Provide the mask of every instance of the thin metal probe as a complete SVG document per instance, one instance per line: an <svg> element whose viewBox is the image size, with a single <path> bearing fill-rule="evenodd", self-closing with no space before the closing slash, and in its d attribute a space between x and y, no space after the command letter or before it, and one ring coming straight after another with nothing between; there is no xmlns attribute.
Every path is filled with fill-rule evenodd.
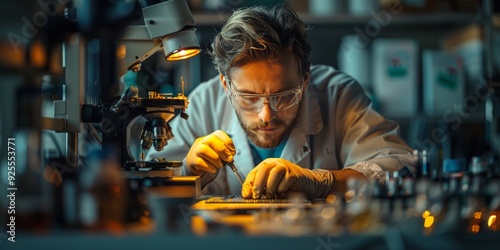
<svg viewBox="0 0 500 250"><path fill-rule="evenodd" d="M238 172L238 171L235 165L234 166L234 161L232 161L226 164L226 165L230 167L233 172L240 183L242 185L243 185L243 181L244 182L242 178Z"/></svg>

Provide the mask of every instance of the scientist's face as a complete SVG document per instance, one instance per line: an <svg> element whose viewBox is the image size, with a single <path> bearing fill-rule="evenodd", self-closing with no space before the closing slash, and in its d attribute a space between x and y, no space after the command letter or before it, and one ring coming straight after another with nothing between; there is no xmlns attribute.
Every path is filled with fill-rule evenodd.
<svg viewBox="0 0 500 250"><path fill-rule="evenodd" d="M303 92L305 90L309 80L309 75L301 76L298 60L294 57L290 56L277 61L269 61L265 60L250 62L238 67L233 67L230 71L227 79L221 75L221 80L242 126L251 142L259 147L266 148L276 147L288 136L296 122Z"/></svg>

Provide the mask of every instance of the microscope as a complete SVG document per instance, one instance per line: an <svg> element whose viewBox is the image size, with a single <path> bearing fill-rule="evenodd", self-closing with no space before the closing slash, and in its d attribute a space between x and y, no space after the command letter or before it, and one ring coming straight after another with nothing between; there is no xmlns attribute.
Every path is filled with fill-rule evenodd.
<svg viewBox="0 0 500 250"><path fill-rule="evenodd" d="M168 123L179 111L182 118L187 119L188 115L184 112L188 106L188 100L184 93L184 86L182 92L174 96L170 94L162 94L149 90L147 98L139 98L138 87L130 86L120 98L108 103L104 102L97 106L99 114L102 114L101 125L103 147L107 147L120 155L120 164L129 178L143 177L164 177L173 175L171 168L181 167L181 163L177 161L168 161L161 159L150 161L145 161L145 153L153 146L156 151L162 151L170 139L174 136ZM200 51L195 31L193 18L185 1L174 0L157 3L151 5L143 4L142 11L145 25L131 26L126 27L123 37L118 40L118 52L123 51L118 65L118 74L122 75L129 70L136 72L141 69L141 63L159 50L163 50L166 60L171 61L181 60L197 55ZM140 135L140 146L141 152L138 160L131 151L131 140L133 125L145 119ZM94 122L96 105L82 105L82 122ZM181 79L183 87L185 82Z"/></svg>
<svg viewBox="0 0 500 250"><path fill-rule="evenodd" d="M114 1L89 0L85 1L74 1L72 7L64 9L64 19L73 24L62 44L62 65L64 69L64 84L60 84L63 93L61 99L53 101L54 112L52 117L41 117L41 129L66 134L65 160L49 160L46 165L59 172L66 179L64 184L60 179L55 185L67 185L72 181L76 182L76 186L89 185L87 181L82 181L82 173L91 169L103 170L92 165L88 156L80 153L83 144L88 144L78 136L88 131L100 147L101 155L106 155L96 165L102 166L111 159L114 164L119 166L120 183L125 182L127 187L112 184L104 189L130 191L126 196L139 203L141 192L150 187L167 186L188 186L195 196L200 188L199 178L174 176L175 170L180 168L182 162L163 159L145 160L145 153L151 148L161 152L173 136L169 122L176 114L187 120L188 97L184 95L184 82L182 78L182 92L176 95L159 93L153 90L149 91L146 97L140 97L138 87L132 86L119 95L120 84L118 78L129 71L137 72L141 70L142 63L161 49L164 53L166 61L176 61L186 59L199 54L200 49L195 31L194 21L186 0L166 0ZM67 194L72 188L63 188L63 201L66 197L79 196L90 189L86 187L72 194ZM144 21L143 25L128 25L131 21L136 20L139 10ZM86 169L81 172L82 158L86 158ZM138 125L142 127L139 138L136 138ZM135 147L142 152L138 155L131 151ZM126 218L130 221L137 218Z"/></svg>
<svg viewBox="0 0 500 250"><path fill-rule="evenodd" d="M188 99L183 93L179 93L176 97L169 94L161 94L154 91L149 91L147 98L138 98L138 88L132 85L112 106L103 104L102 115L108 125L102 128L103 136L103 146L112 148L115 152L119 151L121 165L129 178L139 177L172 176L173 172L169 169L180 167L181 163L177 161L168 161L165 159L155 159L151 161L145 161L145 153L153 146L156 151L162 151L169 141L173 136L171 127L168 123L176 114L177 109L181 112L180 116L186 119L189 117L184 111L188 106ZM142 119L145 121L140 134L140 159L136 159L131 151L131 145L134 125ZM93 107L84 105L84 117L91 118L85 114L92 114Z"/></svg>
<svg viewBox="0 0 500 250"><path fill-rule="evenodd" d="M138 72L143 62L157 52L163 50L166 60L175 61L189 58L198 54L200 50L195 32L194 21L188 6L185 0L171 0L167 1L140 1L144 25L134 25L126 26L121 33L108 35L95 31L97 24L102 18L94 17L90 13L95 6L91 3L85 6L86 2L73 9L65 9L65 16L76 21L83 32L71 36L64 45L63 61L65 69L65 99L54 101L54 117L43 117L42 122L44 129L67 133L67 157L72 168L78 169L78 134L84 131L87 125L95 139L107 150L118 156L120 164L128 177L157 176L169 176L173 174L167 168L180 166L180 162L158 159L154 161L145 161L145 153L153 146L155 150L162 151L170 139L174 136L168 122L179 113L182 118L187 119L188 99L183 92L176 95L149 91L146 98L141 98L137 87L131 86L120 97L116 94L118 87L118 77L130 71ZM140 147L142 151L139 157L131 151L131 145L134 141L132 130L135 124L145 121L140 136ZM128 6L124 5L109 12L117 12L118 8L123 15L132 16L137 5ZM100 128L102 139L93 124ZM90 1L97 5L100 1ZM181 79L183 87L185 82ZM111 24L116 25L116 21Z"/></svg>

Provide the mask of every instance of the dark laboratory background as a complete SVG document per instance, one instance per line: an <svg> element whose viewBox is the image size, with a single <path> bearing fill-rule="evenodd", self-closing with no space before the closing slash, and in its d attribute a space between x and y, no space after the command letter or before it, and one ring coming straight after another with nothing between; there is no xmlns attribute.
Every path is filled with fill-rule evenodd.
<svg viewBox="0 0 500 250"><path fill-rule="evenodd" d="M181 76L185 82L184 89L186 95L200 83L217 75L207 51L212 39L235 8L257 5L271 6L285 2L293 7L308 27L308 36L313 48L312 64L326 64L342 70L358 80L372 100L374 107L384 116L399 123L402 136L427 167L418 174L438 181L449 180L451 175L462 174L471 178L484 175L482 181L495 180L500 176L498 157L500 153L500 101L500 2L492 0L325 0L269 0L187 0L194 18L196 32L202 51L198 56L178 62L166 62L162 53L156 53L142 63L142 70L137 73L128 72L119 77L119 94L132 85L139 87L139 97L145 97L153 85L155 91L176 93L182 91ZM36 88L64 85L63 49L54 45L49 52L43 45L49 37L44 30L58 33L72 25L51 29L49 19L56 16L56 6L80 1L58 0L16 0L3 3L0 9L0 83L2 88L0 102L1 177L0 218L3 225L9 224L9 191L8 158L9 138L13 138L17 132L40 128L36 121L54 109L53 101L62 95L58 90L41 92ZM29 144L40 144L41 156L38 161L43 162L67 143L68 138L60 133L44 133L37 139L16 145L18 165L28 165L32 157L24 155L20 152L32 152ZM62 194L47 196L37 182L18 183L20 190L22 185L37 197L26 201L24 209L18 202L18 214L29 213L41 207L53 207L52 201ZM59 218L53 212L49 218L43 216L33 217L34 232L46 232L48 228L56 229L75 228L76 223ZM486 201L490 206L482 212L483 219L489 211L500 211L499 185L489 188ZM466 238L479 232L499 230L498 221L488 224L479 230L470 219L463 229ZM358 245L348 245L353 234L323 249L332 249ZM36 105L40 106L41 115L30 108L30 102L39 95L43 96ZM1 229L0 234L0 245L8 244L9 231ZM123 19L123 24L143 24L139 18ZM417 240L406 239L405 247L417 245ZM434 237L436 244L446 244L448 239ZM316 246L325 247L315 236L312 240ZM479 220L481 216L474 212L471 218ZM472 245L479 239L471 239L467 243ZM59 45L63 40L50 40ZM69 173L67 179L78 178ZM217 227L223 236L226 231ZM25 170L27 176L35 173ZM448 167L449 163L459 168ZM474 205L470 205L467 209L474 209Z"/></svg>

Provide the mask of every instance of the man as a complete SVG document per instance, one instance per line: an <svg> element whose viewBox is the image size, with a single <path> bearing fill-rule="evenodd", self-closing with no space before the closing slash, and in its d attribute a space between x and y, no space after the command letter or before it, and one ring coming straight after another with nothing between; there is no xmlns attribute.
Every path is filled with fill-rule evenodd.
<svg viewBox="0 0 500 250"><path fill-rule="evenodd" d="M190 105L187 111L191 117L186 121L176 118L170 123L175 136L161 154L153 153L151 157L166 157L171 160L184 157L183 175L200 175L204 194L241 194L245 198L273 197L291 191L304 192L310 199L325 198L328 194L345 191L347 178L365 178L375 181L384 181L386 171L400 170L405 167L413 168L414 160L410 149L398 135L398 125L385 119L372 109L371 101L366 97L362 88L353 78L328 66L311 66L311 47L306 38L306 30L303 23L290 7L278 6L273 8L253 7L235 11L214 39L210 53L220 76L200 84L190 95ZM242 187L226 164L232 161L246 179Z"/></svg>

